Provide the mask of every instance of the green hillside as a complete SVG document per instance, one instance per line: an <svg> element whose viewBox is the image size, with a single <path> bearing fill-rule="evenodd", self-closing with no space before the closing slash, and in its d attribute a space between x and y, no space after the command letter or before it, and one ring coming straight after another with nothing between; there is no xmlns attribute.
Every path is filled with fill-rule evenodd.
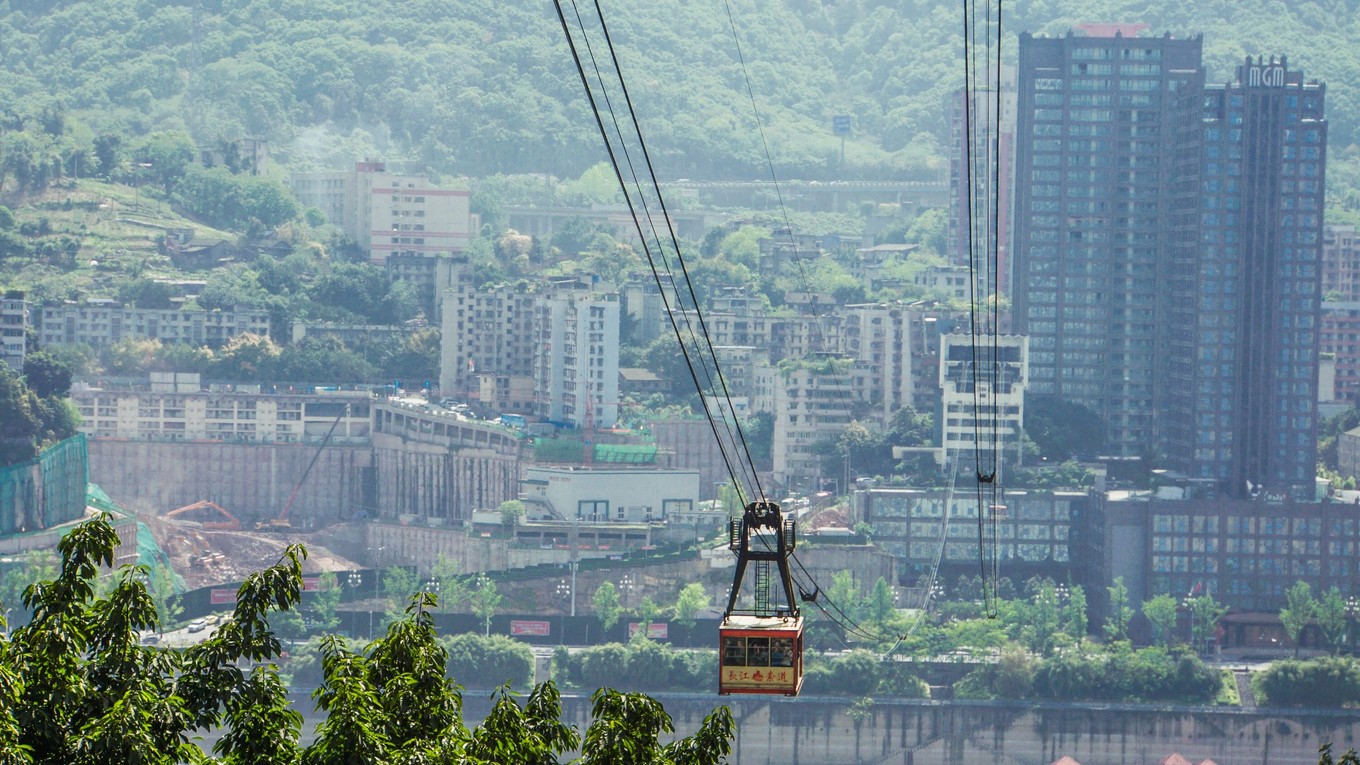
<svg viewBox="0 0 1360 765"><path fill-rule="evenodd" d="M547 0L402 0L205 0L185 3L150 0L11 0L0 4L0 94L9 145L13 128L42 124L88 146L100 134L132 138L158 131L187 131L198 144L249 136L268 138L279 160L295 168L338 165L371 154L448 175L546 171L573 177L603 157L553 7ZM789 177L830 177L840 144L829 132L832 114L853 114L857 132L846 152L850 177L914 177L939 164L949 92L961 81L959 51L960 9L948 3L791 0L732 0L732 9L776 161ZM762 176L763 159L723 3L713 0L605 4L612 30L664 176L699 178ZM1356 90L1360 85L1355 1L1240 4L1227 0L1147 5L1126 0L1035 1L1006 7L1007 30L1059 33L1082 20L1147 22L1155 33L1203 34L1212 79L1224 79L1246 54L1287 53L1291 63L1328 82L1334 153L1356 142Z"/></svg>

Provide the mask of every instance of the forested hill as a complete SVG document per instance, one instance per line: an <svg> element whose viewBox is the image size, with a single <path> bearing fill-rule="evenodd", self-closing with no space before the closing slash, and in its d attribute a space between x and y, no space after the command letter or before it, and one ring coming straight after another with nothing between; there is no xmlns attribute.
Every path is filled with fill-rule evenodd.
<svg viewBox="0 0 1360 765"><path fill-rule="evenodd" d="M338 165L369 154L447 174L547 171L572 176L603 157L553 6L546 0L10 0L0 3L0 100L8 133L27 121L57 122L74 141L101 135L136 136L160 130L188 130L199 143L250 136L267 137L279 159L296 168ZM832 114L853 114L856 132L846 151L849 177L917 177L940 165L949 91L961 82L960 5L918 0L729 0L773 152L783 174L807 178L832 177L841 142L830 134ZM698 178L748 178L761 175L763 159L723 0L603 1L650 142L666 175ZM1328 81L1333 155L1356 142L1360 37L1355 0L1242 3L1238 0L1157 3L1152 9L1140 0L1034 0L1005 6L1010 55L1016 32L1061 33L1078 21L1145 21L1154 33L1204 34L1211 80L1225 80L1244 55L1284 53L1310 76Z"/></svg>

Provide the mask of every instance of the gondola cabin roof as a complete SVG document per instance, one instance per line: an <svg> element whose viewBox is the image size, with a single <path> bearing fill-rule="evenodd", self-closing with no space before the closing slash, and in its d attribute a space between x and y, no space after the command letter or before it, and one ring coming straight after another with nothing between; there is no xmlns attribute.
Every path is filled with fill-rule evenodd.
<svg viewBox="0 0 1360 765"><path fill-rule="evenodd" d="M720 626L720 630L725 634L731 631L737 631L743 633L750 631L757 635L766 631L795 632L802 633L802 616L760 616L745 614L731 614L726 616Z"/></svg>

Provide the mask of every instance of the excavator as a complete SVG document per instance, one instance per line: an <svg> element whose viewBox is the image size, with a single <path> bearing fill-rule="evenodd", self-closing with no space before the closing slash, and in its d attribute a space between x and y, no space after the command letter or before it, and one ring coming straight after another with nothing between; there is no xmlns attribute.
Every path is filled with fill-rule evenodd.
<svg viewBox="0 0 1360 765"><path fill-rule="evenodd" d="M208 509L214 510L226 520L218 521L200 521L202 528L209 530L216 530L237 531L242 529L242 525L238 519L226 510L212 501L203 500L168 511L163 517L167 519L171 519L198 510Z"/></svg>

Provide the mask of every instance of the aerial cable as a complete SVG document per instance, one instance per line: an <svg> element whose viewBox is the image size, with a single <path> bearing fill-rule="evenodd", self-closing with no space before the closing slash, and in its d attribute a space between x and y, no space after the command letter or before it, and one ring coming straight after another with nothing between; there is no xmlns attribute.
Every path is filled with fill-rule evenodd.
<svg viewBox="0 0 1360 765"><path fill-rule="evenodd" d="M784 198L763 125L763 120L755 96L752 82L742 48L730 1L723 0L733 39L735 52L742 72L756 127L785 228L788 234L793 260L797 268L804 293L808 296L812 320L811 330L815 335L815 347L826 353L826 340L821 316L818 311L816 299L817 295L812 289L803 260L799 255L797 239ZM834 391L848 412L852 409L848 393L842 388L836 387ZM848 485L844 490L849 493ZM830 368L834 371L834 362Z"/></svg>
<svg viewBox="0 0 1360 765"><path fill-rule="evenodd" d="M651 252L631 195L627 193L627 186L614 149L584 68L578 48L569 28L560 0L554 0L554 5L576 67L584 88L617 180L624 191L625 200L636 227L654 277L657 281L667 315L696 389L701 391L702 387L689 352L676 320ZM727 472L738 492L742 491L730 457L725 448L713 417L701 395L706 417L716 440Z"/></svg>
<svg viewBox="0 0 1360 765"><path fill-rule="evenodd" d="M980 98L975 59L979 57L977 34L979 19L974 0L963 0L964 53L964 175L968 202L967 231L970 301L970 365L973 405L973 445L978 483L976 489L978 556L985 612L994 617L996 612L996 584L999 572L999 519L1004 495L997 484L1001 459L1000 411L995 397L1000 387L999 303L1000 183L999 140L1001 113L1001 0L996 13L996 54L993 68L991 0L987 0L982 32L983 93L993 87L994 99ZM982 124L979 128L973 116L980 99L984 105ZM982 298L982 326L979 326L979 281L986 294ZM985 170L979 171L975 149L980 151ZM980 337L984 331L989 336L990 344ZM988 399L984 410L984 390Z"/></svg>
<svg viewBox="0 0 1360 765"><path fill-rule="evenodd" d="M673 271L649 204L626 141L624 132L619 122L604 76L601 71L577 4L573 0L572 5L593 68L600 86L602 96L619 140L620 151L622 152L642 208L659 253L672 289L676 289L676 282ZM648 245L648 240L642 232L641 225L636 216L633 217L640 239L667 312L667 316L675 329L677 340L689 359L689 352L676 325L675 313L672 309L665 283L658 273ZM688 332L709 390L716 390L718 386L714 382L714 370L710 370L707 359L700 350L701 346L687 312L682 311L680 315ZM729 464L734 460L727 452L728 445L745 444L741 433L733 434L732 425L724 416L723 427L727 432L727 440L721 439L715 431L715 437L725 462ZM601 26L605 34L614 67L614 72L627 100L628 95L621 68L609 37L607 26L597 1L596 10ZM642 151L646 156L646 148L636 116L629 100L629 112L632 117L632 127ZM759 487L758 477L748 451L746 463L736 462L749 470L745 476L754 486ZM745 484L736 478L735 471L728 469L729 477L743 505L745 504ZM652 184L669 228L669 217L665 210L665 203L653 173ZM631 197L627 186L621 177L619 181L624 194L629 200L631 209ZM672 229L671 241L676 253L680 257L679 245ZM704 389L699 383L691 365L691 375L697 379L695 385L701 396ZM702 401L706 414L712 424L712 418L707 406L707 401ZM691 301L697 310L698 306L691 287ZM717 376L725 388L725 382L719 370ZM735 410L728 395L728 410ZM715 370L717 366L716 355L713 359ZM680 291L676 290L674 294L681 296ZM617 166L616 174L621 175Z"/></svg>
<svg viewBox="0 0 1360 765"><path fill-rule="evenodd" d="M749 477L757 495L764 498L764 492L759 479L745 434L740 422L735 415L735 408L726 380L721 374L718 361L702 310L698 303L698 296L691 279L654 169L626 83L608 27L598 0L595 0L595 7L611 58L651 182L652 187L655 191L669 237L682 273L709 357L699 353L701 363L711 358L717 374L717 383L709 376L709 389L716 393L720 388L728 410L733 416L730 426L724 416L724 426L729 430L729 437L734 445L739 445L745 457L744 466L749 466ZM706 401L703 401L705 412L711 421L712 416ZM741 494L741 487L733 475L734 483ZM689 325L687 316L686 322L694 336L693 326ZM734 426L736 430L734 438L730 429ZM659 287L664 290L665 285L659 283ZM666 270L671 273L668 261ZM708 364L702 363L706 372ZM701 399L703 389L699 388ZM699 339L695 336L696 345Z"/></svg>
<svg viewBox="0 0 1360 765"><path fill-rule="evenodd" d="M745 464L751 468L751 477L757 496L763 499L764 495L744 431L736 417L734 404L725 378L720 372L718 361L702 310L698 303L698 297L688 271L681 248L650 157L650 153L642 136L636 113L608 27L598 0L593 1L629 113L636 131L647 171L656 194L669 237L682 272L709 355L712 358L724 399L732 416L739 442L745 457ZM716 392L718 386L710 386Z"/></svg>

